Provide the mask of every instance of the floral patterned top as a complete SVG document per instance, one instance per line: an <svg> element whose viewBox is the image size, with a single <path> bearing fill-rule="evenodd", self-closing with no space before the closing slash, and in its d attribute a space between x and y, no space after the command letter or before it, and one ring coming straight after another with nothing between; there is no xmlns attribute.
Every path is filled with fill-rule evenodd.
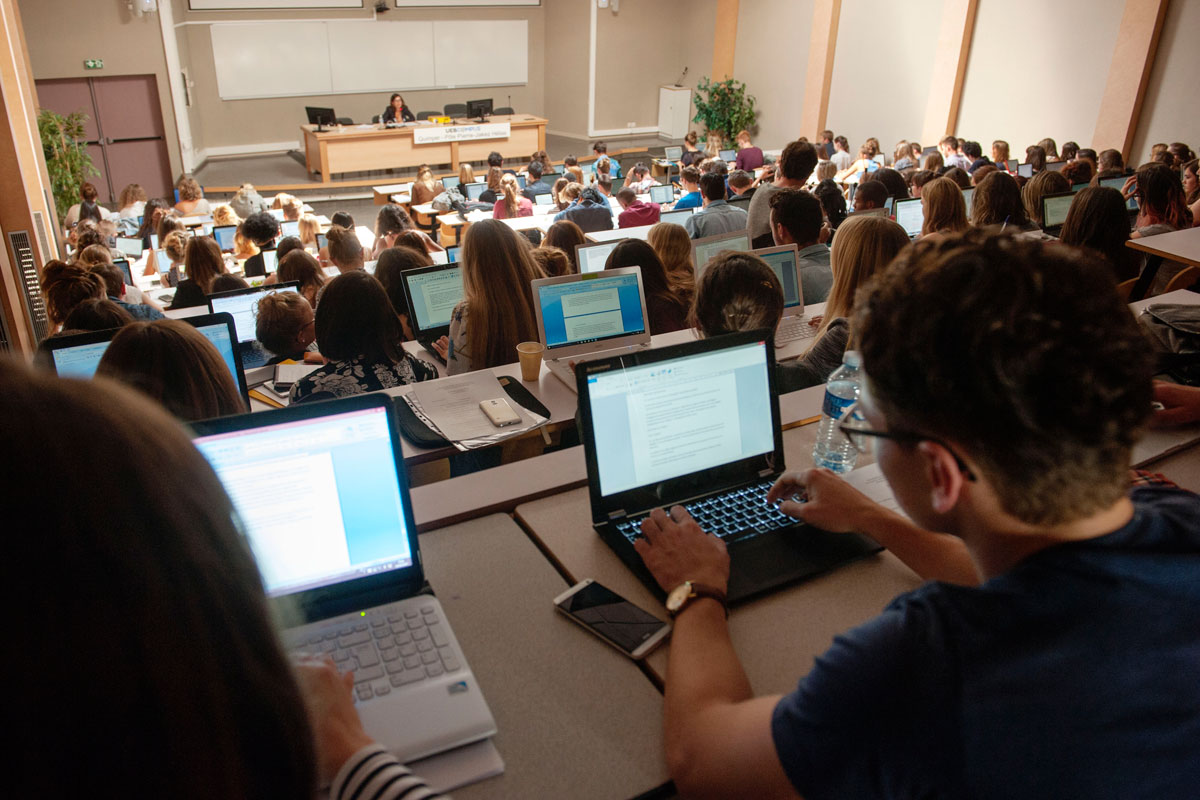
<svg viewBox="0 0 1200 800"><path fill-rule="evenodd" d="M293 384L289 402L294 403L317 395L338 398L380 390L437 378L437 370L433 365L406 354L403 360L395 364L388 362L368 362L361 357L344 361L329 362Z"/></svg>

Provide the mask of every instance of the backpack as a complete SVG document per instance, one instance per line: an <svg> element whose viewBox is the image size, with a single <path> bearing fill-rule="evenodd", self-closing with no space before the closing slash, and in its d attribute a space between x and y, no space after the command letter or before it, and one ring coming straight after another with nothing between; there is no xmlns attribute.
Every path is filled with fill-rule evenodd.
<svg viewBox="0 0 1200 800"><path fill-rule="evenodd" d="M431 204L434 210L441 212L457 211L461 213L467 210L466 200L457 187L451 187L444 190L432 199Z"/></svg>
<svg viewBox="0 0 1200 800"><path fill-rule="evenodd" d="M1138 321L1156 346L1158 360L1159 374L1164 373L1178 382L1192 386L1200 386L1200 305L1174 304L1154 304L1145 308Z"/></svg>

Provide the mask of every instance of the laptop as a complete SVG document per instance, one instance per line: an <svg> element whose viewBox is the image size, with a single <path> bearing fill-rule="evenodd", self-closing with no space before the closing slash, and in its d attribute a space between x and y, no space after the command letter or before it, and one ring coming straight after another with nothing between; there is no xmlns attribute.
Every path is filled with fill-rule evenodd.
<svg viewBox="0 0 1200 800"><path fill-rule="evenodd" d="M786 469L778 401L775 391L775 359L769 331L749 331L585 362L576 368L580 428L585 449L592 520L596 532L659 599L665 596L632 546L650 510L683 504L706 531L724 539L730 555L729 601L736 602L827 571L882 549L860 536L829 533L791 519L766 502L766 492Z"/></svg>
<svg viewBox="0 0 1200 800"><path fill-rule="evenodd" d="M248 388L240 355L239 349L236 345L236 331L233 317L228 312L187 317L182 319L194 327L208 339L217 349L230 372L247 408L249 408Z"/></svg>
<svg viewBox="0 0 1200 800"><path fill-rule="evenodd" d="M280 223L281 236L286 237L299 237L299 220L289 220Z"/></svg>
<svg viewBox="0 0 1200 800"><path fill-rule="evenodd" d="M278 255L275 247L265 248L260 251L263 259L264 271L266 275L274 274L277 270L278 266Z"/></svg>
<svg viewBox="0 0 1200 800"><path fill-rule="evenodd" d="M356 708L366 732L406 762L489 737L497 727L440 604L425 581L392 398L374 393L347 398L193 423L194 444L210 463L233 501L288 649L331 657L342 671L354 671Z"/></svg>
<svg viewBox="0 0 1200 800"><path fill-rule="evenodd" d="M164 249L157 249L154 251L156 268L160 278L160 280L165 287L166 279L172 264L171 258Z"/></svg>
<svg viewBox="0 0 1200 800"><path fill-rule="evenodd" d="M895 204L895 220L903 228L911 240L915 240L921 233L924 221L924 210L922 200L919 198L899 199Z"/></svg>
<svg viewBox="0 0 1200 800"><path fill-rule="evenodd" d="M975 191L974 187L962 189L963 197L968 217L970 216L970 211Z"/></svg>
<svg viewBox="0 0 1200 800"><path fill-rule="evenodd" d="M687 219L695 213L695 208L684 209L660 212L660 222L683 225Z"/></svg>
<svg viewBox="0 0 1200 800"><path fill-rule="evenodd" d="M143 250L143 240L140 238L135 238L117 237L115 241L115 248L127 256L135 259L141 257Z"/></svg>
<svg viewBox="0 0 1200 800"><path fill-rule="evenodd" d="M732 162L736 161L737 150L733 149L719 149L718 157L725 162Z"/></svg>
<svg viewBox="0 0 1200 800"><path fill-rule="evenodd" d="M608 270L600 273L580 274L532 280L531 285L540 340L545 349L544 358L548 370L572 389L576 388L574 366L576 362L625 353L649 346L651 337L640 268L635 266Z"/></svg>
<svg viewBox="0 0 1200 800"><path fill-rule="evenodd" d="M534 194L532 200L533 205L538 206L545 206L547 207L553 205L552 192L546 191Z"/></svg>
<svg viewBox="0 0 1200 800"><path fill-rule="evenodd" d="M461 182L459 177L455 176L447 176L441 180L444 189L448 189L458 187Z"/></svg>
<svg viewBox="0 0 1200 800"><path fill-rule="evenodd" d="M861 216L870 216L889 217L891 216L886 208L874 208L870 209L867 209L852 211L846 217Z"/></svg>
<svg viewBox="0 0 1200 800"><path fill-rule="evenodd" d="M232 316L242 365L246 370L266 366L272 355L259 344L256 337L256 324L258 303L266 293L274 291L298 291L298 282L289 282L269 286L253 287L208 295L209 312L213 314L228 313Z"/></svg>
<svg viewBox="0 0 1200 800"><path fill-rule="evenodd" d="M623 239L617 239L609 241L576 245L575 250L576 263L580 274L595 273L604 271L607 260L610 254Z"/></svg>
<svg viewBox="0 0 1200 800"><path fill-rule="evenodd" d="M739 251L743 252L751 250L751 239L748 231L744 230L697 239L692 241L692 260L694 267L696 281L699 281L704 269L712 258L722 252L729 251Z"/></svg>
<svg viewBox="0 0 1200 800"><path fill-rule="evenodd" d="M1018 167L1018 163L1017 159L1008 159L1006 162L1006 168L1009 173L1013 173L1017 171Z"/></svg>
<svg viewBox="0 0 1200 800"><path fill-rule="evenodd" d="M1060 235L1075 195L1075 192L1067 192L1043 195L1041 200L1042 206L1042 228L1045 233L1056 237Z"/></svg>
<svg viewBox="0 0 1200 800"><path fill-rule="evenodd" d="M461 250L461 246L452 246L445 249L447 257L448 263L457 263L459 259L459 255Z"/></svg>
<svg viewBox="0 0 1200 800"><path fill-rule="evenodd" d="M121 271L123 276L123 280L126 286L136 286L133 276L130 261L126 258L122 258L113 260L114 265L118 267Z"/></svg>
<svg viewBox="0 0 1200 800"><path fill-rule="evenodd" d="M212 236L217 243L220 249L224 252L232 252L235 246L234 240L237 230L237 226L217 226L213 228Z"/></svg>
<svg viewBox="0 0 1200 800"><path fill-rule="evenodd" d="M767 262L779 280L783 290L784 306L781 319L776 329L775 344L776 348L783 348L789 343L815 337L816 329L805 316L805 306L799 268L798 246L793 244L756 249L749 252Z"/></svg>
<svg viewBox="0 0 1200 800"><path fill-rule="evenodd" d="M893 207L896 199L892 196L888 196L885 200L884 209L890 217L893 212Z"/></svg>
<svg viewBox="0 0 1200 800"><path fill-rule="evenodd" d="M404 292L409 312L409 322L416 339L434 358L445 366L446 362L433 346L433 342L449 333L449 327L453 310L463 299L464 291L461 267L454 264L445 264L406 270L401 273Z"/></svg>
<svg viewBox="0 0 1200 800"><path fill-rule="evenodd" d="M664 160L668 161L677 162L682 158L683 150L683 146L668 146L664 148Z"/></svg>
<svg viewBox="0 0 1200 800"><path fill-rule="evenodd" d="M1023 164L1019 164L1017 168L1017 174L1021 177L1028 178L1032 178L1033 174L1033 164L1025 163Z"/></svg>
<svg viewBox="0 0 1200 800"><path fill-rule="evenodd" d="M1127 180L1127 176L1119 176L1121 177L1104 178L1099 180L1099 184L1102 186L1115 189L1121 193ZM1136 197L1131 197L1127 200L1126 207L1129 212L1136 213L1138 209Z"/></svg>
<svg viewBox="0 0 1200 800"><path fill-rule="evenodd" d="M268 213L272 215L278 222L283 223L285 215L283 209L269 209Z"/></svg>
<svg viewBox="0 0 1200 800"><path fill-rule="evenodd" d="M463 187L466 198L470 201L478 202L481 195L487 188L487 184L478 182L476 183L468 183Z"/></svg>
<svg viewBox="0 0 1200 800"><path fill-rule="evenodd" d="M525 176L520 174L515 175L519 188L522 192L526 187L527 181Z"/></svg>
<svg viewBox="0 0 1200 800"><path fill-rule="evenodd" d="M1046 168L1051 171L1057 172L1061 172L1069 162L1065 161L1048 161L1046 164Z"/></svg>
<svg viewBox="0 0 1200 800"><path fill-rule="evenodd" d="M668 204L674 202L675 196L674 187L669 184L651 186L649 192L651 202L661 204Z"/></svg>

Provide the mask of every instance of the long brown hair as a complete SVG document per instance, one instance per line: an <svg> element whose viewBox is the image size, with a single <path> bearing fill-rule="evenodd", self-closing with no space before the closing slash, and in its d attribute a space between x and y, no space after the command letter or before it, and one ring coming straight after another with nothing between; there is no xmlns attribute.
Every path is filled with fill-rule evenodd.
<svg viewBox="0 0 1200 800"><path fill-rule="evenodd" d="M572 272L579 272L576 256L575 246L587 243L585 234L577 224L569 220L561 220L554 223L548 228L542 244L562 249L566 254L570 262Z"/></svg>
<svg viewBox="0 0 1200 800"><path fill-rule="evenodd" d="M195 283L205 294L209 292L212 282L217 276L225 273L224 261L218 244L213 239L206 237L192 237L187 244L185 259L185 266L187 277Z"/></svg>
<svg viewBox="0 0 1200 800"><path fill-rule="evenodd" d="M682 295L690 296L695 289L695 276L692 256L691 239L682 225L661 222L655 224L649 231L647 240L658 256L666 272L668 281L674 290Z"/></svg>
<svg viewBox="0 0 1200 800"><path fill-rule="evenodd" d="M730 251L721 253L710 260L697 284L688 320L704 336L714 336L726 333L764 328L775 329L782 315L784 302L782 286L774 271L760 258L752 254Z"/></svg>
<svg viewBox="0 0 1200 800"><path fill-rule="evenodd" d="M957 232L967 229L969 225L966 214L966 207L961 188L949 178L942 177L929 182L922 188L921 199L924 209L924 221L921 234L928 234L942 231ZM842 227L838 228L838 237L842 236Z"/></svg>
<svg viewBox="0 0 1200 800"><path fill-rule="evenodd" d="M809 348L815 344L835 318L851 318L856 294L874 275L882 271L909 243L908 235L900 225L887 217L871 216L855 216L849 218L839 226L830 255L833 280L820 327ZM945 181L958 196L960 209L964 206L959 188L950 181ZM966 230L965 215L961 210L963 226L960 230ZM946 179L937 179L926 186L941 182Z"/></svg>
<svg viewBox="0 0 1200 800"><path fill-rule="evenodd" d="M106 287L102 279L83 266L76 264L69 265L53 259L43 267L42 290L49 319L52 324L58 325L64 322L74 307L84 300L94 298L101 299L107 296Z"/></svg>
<svg viewBox="0 0 1200 800"><path fill-rule="evenodd" d="M293 250L280 259L276 275L278 281L282 283L295 281L299 282L299 291L314 306L317 294L326 283L326 277L317 259L310 254L302 250Z"/></svg>
<svg viewBox="0 0 1200 800"><path fill-rule="evenodd" d="M529 245L507 225L498 220L485 219L468 227L463 240L461 257L464 286L464 301L469 311L467 341L472 367L476 369L506 364L516 360L515 348L518 343L538 338L530 284L538 276L538 269L529 253Z"/></svg>

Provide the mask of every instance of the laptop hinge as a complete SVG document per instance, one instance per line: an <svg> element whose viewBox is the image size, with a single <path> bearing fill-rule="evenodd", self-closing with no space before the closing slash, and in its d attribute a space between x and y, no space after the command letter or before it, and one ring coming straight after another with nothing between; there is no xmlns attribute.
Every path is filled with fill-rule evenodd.
<svg viewBox="0 0 1200 800"><path fill-rule="evenodd" d="M626 516L624 509L620 509L609 512L608 519L611 523L611 521L623 518Z"/></svg>
<svg viewBox="0 0 1200 800"><path fill-rule="evenodd" d="M766 468L759 471L758 476L761 479L772 477L776 472L770 468Z"/></svg>

